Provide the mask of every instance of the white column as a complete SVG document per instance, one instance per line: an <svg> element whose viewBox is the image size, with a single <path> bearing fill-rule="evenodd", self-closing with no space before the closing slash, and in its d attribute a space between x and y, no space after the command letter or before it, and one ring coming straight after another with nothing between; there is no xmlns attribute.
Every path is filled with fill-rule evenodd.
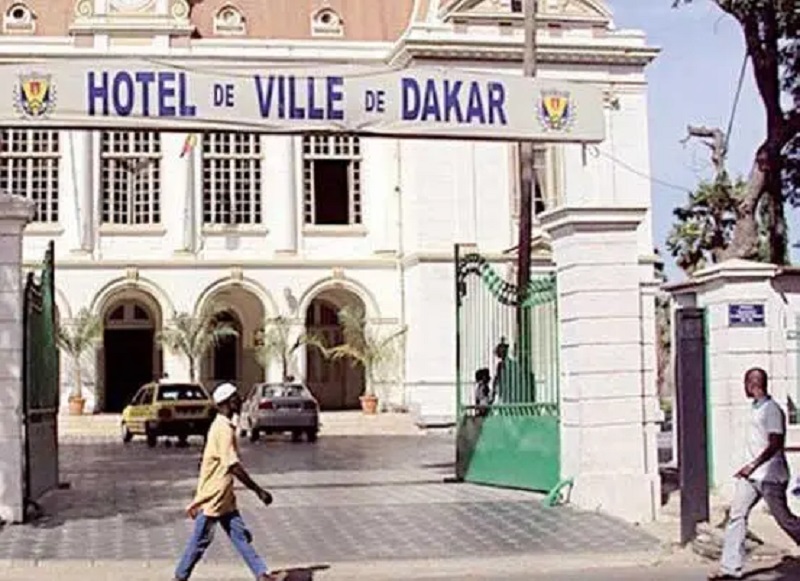
<svg viewBox="0 0 800 581"><path fill-rule="evenodd" d="M280 135L263 136L262 184L263 182L262 198L265 202L266 221L273 235L275 253L293 254L297 252L298 196L296 171L297 163L295 137Z"/></svg>
<svg viewBox="0 0 800 581"><path fill-rule="evenodd" d="M96 205L95 156L99 152L95 147L95 136L96 132L84 130L70 130L61 134L66 142L67 155L63 156L66 173L64 182L69 191L65 193L64 199L73 201L72 206L76 212L77 235L76 240L79 252L90 253L94 250L95 240Z"/></svg>
<svg viewBox="0 0 800 581"><path fill-rule="evenodd" d="M191 379L190 374L190 367L187 359L184 355L176 353L171 350L165 348L163 352L163 373L167 375L170 380L179 381L188 381ZM198 379L199 377L199 361L198 363Z"/></svg>
<svg viewBox="0 0 800 581"><path fill-rule="evenodd" d="M363 138L361 142L363 159L362 166L362 197L366 215L366 224L374 253L392 253L397 251L397 188L399 183L398 160L399 151L394 140L374 138Z"/></svg>
<svg viewBox="0 0 800 581"><path fill-rule="evenodd" d="M181 168L186 174L186 187L184 201L183 243L182 250L193 255L197 250L198 231L201 226L198 210L198 198L202 196L202 145L198 140L192 150L181 160L183 163Z"/></svg>
<svg viewBox="0 0 800 581"><path fill-rule="evenodd" d="M642 298L643 275L639 262L637 228L647 212L644 208L565 208L542 214L542 224L552 238L553 258L557 266L560 352L562 478L575 478L572 501L581 508L601 510L632 522L646 522L656 519L660 497L655 428L660 416L654 374L648 373L649 361L656 357L652 337L643 337L643 325L652 321L651 313L644 312Z"/></svg>
<svg viewBox="0 0 800 581"><path fill-rule="evenodd" d="M22 250L22 229L33 217L33 204L23 198L0 193L0 502L0 520L8 522L20 522L23 517L23 443L21 398L23 386L22 379L23 353L23 290L21 264Z"/></svg>
<svg viewBox="0 0 800 581"><path fill-rule="evenodd" d="M181 228L168 228L167 239L171 248L178 252L192 252L194 248L194 236L196 216L194 210L194 161L195 150L181 157L187 137L186 133L172 133L166 132L161 134L162 158L162 194L161 198L162 216L165 225L181 225Z"/></svg>
<svg viewBox="0 0 800 581"><path fill-rule="evenodd" d="M457 144L459 164L455 176L454 174L455 190L453 212L456 224L456 242L472 244L477 243L477 224L478 220L477 209L478 204L477 195L477 169L476 165L477 159L477 141L464 141Z"/></svg>

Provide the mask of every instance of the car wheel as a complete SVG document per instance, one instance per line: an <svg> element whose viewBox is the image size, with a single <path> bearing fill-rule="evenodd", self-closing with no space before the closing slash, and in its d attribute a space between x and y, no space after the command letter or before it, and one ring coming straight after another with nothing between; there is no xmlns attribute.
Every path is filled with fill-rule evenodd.
<svg viewBox="0 0 800 581"><path fill-rule="evenodd" d="M184 448L183 447L188 447L188 436L186 435L180 435L178 438L178 447Z"/></svg>
<svg viewBox="0 0 800 581"><path fill-rule="evenodd" d="M148 447L152 448L156 447L157 443L157 436L154 432L148 431L146 435L147 445Z"/></svg>
<svg viewBox="0 0 800 581"><path fill-rule="evenodd" d="M317 441L318 437L318 432L316 429L312 429L307 431L306 435L309 442L313 442Z"/></svg>
<svg viewBox="0 0 800 581"><path fill-rule="evenodd" d="M251 442L258 442L260 438L260 434L259 430L255 429L251 429L249 434L249 438Z"/></svg>
<svg viewBox="0 0 800 581"><path fill-rule="evenodd" d="M298 430L293 430L292 433L292 440L293 442L297 442L301 441L302 437L302 432Z"/></svg>
<svg viewBox="0 0 800 581"><path fill-rule="evenodd" d="M121 435L123 443L128 443L132 440L133 436L134 435L130 432L125 423L121 423Z"/></svg>

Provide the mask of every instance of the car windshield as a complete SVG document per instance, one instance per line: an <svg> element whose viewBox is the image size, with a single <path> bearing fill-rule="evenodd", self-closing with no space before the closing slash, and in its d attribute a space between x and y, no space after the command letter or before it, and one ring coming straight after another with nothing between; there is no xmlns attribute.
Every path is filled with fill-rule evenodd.
<svg viewBox="0 0 800 581"><path fill-rule="evenodd" d="M267 385L263 387L262 396L266 398L295 397L304 397L304 389L302 385Z"/></svg>
<svg viewBox="0 0 800 581"><path fill-rule="evenodd" d="M186 384L175 384L171 385L163 385L159 386L158 395L157 399L160 401L174 401L183 400L196 401L207 400L208 397L202 388L196 385Z"/></svg>

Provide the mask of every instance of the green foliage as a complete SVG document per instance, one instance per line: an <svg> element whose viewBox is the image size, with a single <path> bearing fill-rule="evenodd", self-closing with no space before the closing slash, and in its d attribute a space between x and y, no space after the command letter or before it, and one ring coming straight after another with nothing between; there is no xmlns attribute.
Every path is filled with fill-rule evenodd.
<svg viewBox="0 0 800 581"><path fill-rule="evenodd" d="M230 323L218 321L216 316L219 310L210 306L206 311L195 317L187 313L179 313L174 316L168 327L158 334L157 339L164 346L174 352L184 355L189 361L191 381L198 382L198 372L197 363L207 353L210 348L226 338L238 336L238 332Z"/></svg>
<svg viewBox="0 0 800 581"><path fill-rule="evenodd" d="M339 311L339 320L343 330L344 344L325 350L326 355L334 360L341 359L350 359L353 364L363 366L366 376L366 395L374 395L375 381L390 375L400 353L401 341L408 329L404 326L385 333L381 328L368 324L362 310L351 307L345 307Z"/></svg>
<svg viewBox="0 0 800 581"><path fill-rule="evenodd" d="M277 360L281 363L283 380L287 381L289 377L293 376L294 360L296 352L301 346L315 347L325 353L325 344L322 337L316 333L302 332L292 339L292 324L290 320L282 315L266 320L264 329L258 332L256 338L256 359L261 366L267 369L272 362Z"/></svg>
<svg viewBox="0 0 800 581"><path fill-rule="evenodd" d="M86 309L82 308L75 319L68 323L61 323L57 331L57 342L60 349L73 361L73 385L71 390L70 397L79 398L82 394L82 358L101 342L103 330L103 320Z"/></svg>
<svg viewBox="0 0 800 581"><path fill-rule="evenodd" d="M677 265L688 274L692 273L720 260L724 251L730 243L736 218L736 200L744 194L746 183L740 178L733 184L724 172L715 182L701 182L697 190L689 195L689 201L684 205L673 210L676 220L667 240L667 246Z"/></svg>

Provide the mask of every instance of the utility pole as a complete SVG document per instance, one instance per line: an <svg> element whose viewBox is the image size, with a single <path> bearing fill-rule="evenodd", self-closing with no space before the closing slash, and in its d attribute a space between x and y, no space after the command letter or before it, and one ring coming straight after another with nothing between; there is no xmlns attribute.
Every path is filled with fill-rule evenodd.
<svg viewBox="0 0 800 581"><path fill-rule="evenodd" d="M518 319L518 332L523 336L523 330L528 326L524 324L524 311L521 304L526 295L531 276L530 272L532 227L532 195L535 187L536 179L534 164L534 144L530 141L520 141L519 146L520 177L519 184L519 223L518 246L517 284L519 296ZM535 77L537 70L537 46L536 39L537 17L537 0L524 0L523 10L525 38L523 61L523 77Z"/></svg>

